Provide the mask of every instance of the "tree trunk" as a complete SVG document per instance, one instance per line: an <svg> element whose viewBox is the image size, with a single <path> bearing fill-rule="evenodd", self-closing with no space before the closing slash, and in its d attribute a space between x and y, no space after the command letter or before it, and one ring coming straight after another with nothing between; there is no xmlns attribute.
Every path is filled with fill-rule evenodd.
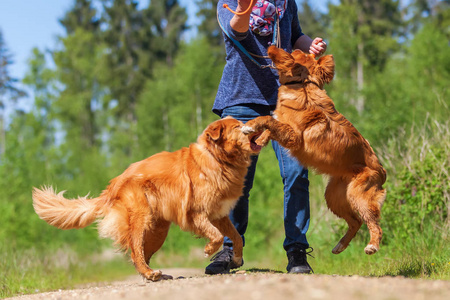
<svg viewBox="0 0 450 300"><path fill-rule="evenodd" d="M201 94L198 87L196 89L196 112L197 137L198 136L202 133L203 129L202 116L202 101Z"/></svg>
<svg viewBox="0 0 450 300"><path fill-rule="evenodd" d="M170 129L169 122L168 111L165 109L163 109L163 113L162 117L163 121L164 139L165 143L165 149L166 151L170 151L171 149L171 144Z"/></svg>
<svg viewBox="0 0 450 300"><path fill-rule="evenodd" d="M364 51L363 53L364 47L364 45L361 41L358 45L358 49L357 70L357 98L355 107L359 114L363 113L365 100L362 93L364 85Z"/></svg>

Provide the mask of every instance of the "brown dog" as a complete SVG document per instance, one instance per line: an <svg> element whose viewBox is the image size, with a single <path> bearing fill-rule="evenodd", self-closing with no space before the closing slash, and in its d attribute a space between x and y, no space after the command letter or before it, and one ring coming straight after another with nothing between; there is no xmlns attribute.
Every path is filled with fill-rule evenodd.
<svg viewBox="0 0 450 300"><path fill-rule="evenodd" d="M366 254L373 254L379 250L379 245L382 235L382 231L379 225L380 210L387 194L382 186L386 180L386 173L368 142L346 118L336 111L334 104L323 88L324 83L328 83L334 78L334 61L332 56L328 55L316 60L313 55L306 54L298 50L290 54L271 45L267 51L279 73L280 86L278 96L278 102L273 119L271 116L259 117L247 123L243 130L245 133L258 132L268 129L256 142L262 145L266 144L269 138L276 140L305 166L313 168L319 172L331 175L326 189L325 196L329 209L339 217L345 219L349 227L348 231L331 252L337 254L345 250L361 226L363 221L367 224L371 238L365 249Z"/></svg>
<svg viewBox="0 0 450 300"><path fill-rule="evenodd" d="M123 250L131 249L131 257L138 272L147 279L153 281L171 277L149 268L148 264L153 254L162 246L172 222L180 226L182 230L190 231L211 241L204 248L206 256L211 255L219 249L223 242L223 236L228 236L234 242L234 263L242 266L242 239L229 219L228 215L242 193L245 177L250 161L250 156L259 152L262 148L254 143L258 135L248 136L242 133L241 128L243 123L230 117L211 123L199 137L198 142L174 152L163 152L131 165L124 173L113 179L99 197L91 199L81 198L70 200L63 197L63 193L56 194L52 188L33 189L33 206L39 217L51 225L61 229L84 228L100 217L98 228L100 236L112 238Z"/></svg>

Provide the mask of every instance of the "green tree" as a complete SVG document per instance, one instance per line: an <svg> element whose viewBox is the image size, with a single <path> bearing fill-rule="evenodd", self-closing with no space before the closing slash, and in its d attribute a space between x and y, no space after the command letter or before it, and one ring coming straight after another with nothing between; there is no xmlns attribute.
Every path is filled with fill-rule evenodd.
<svg viewBox="0 0 450 300"><path fill-rule="evenodd" d="M423 19L419 30L405 44L397 54L391 56L383 70L373 74L371 82L365 90L366 97L372 99L366 103L366 108L361 117L362 120L370 120L370 122L362 122L360 128L366 133L369 140L386 140L396 133L399 128L408 128L416 124L424 123L427 118L432 118L439 122L443 122L448 119L450 103L448 85L450 78L450 58L448 48L448 37L445 24L445 19L436 15Z"/></svg>
<svg viewBox="0 0 450 300"><path fill-rule="evenodd" d="M354 107L360 115L365 109L364 89L371 78L371 75L383 70L388 58L398 47L397 37L401 23L400 14L397 1L387 0L370 1L366 0L346 0L336 4L329 4L329 11L331 22L330 35L330 53L334 54L337 67L337 74L334 86L340 101L347 102Z"/></svg>
<svg viewBox="0 0 450 300"><path fill-rule="evenodd" d="M187 14L184 8L180 6L177 0L153 0L145 11L151 21L151 27L154 38L152 46L152 51L157 53L157 59L160 61L165 61L169 66L173 64L174 57L179 47L181 36L186 29Z"/></svg>
<svg viewBox="0 0 450 300"><path fill-rule="evenodd" d="M101 21L98 15L99 13L93 6L91 0L75 0L74 6L70 10L66 12L63 18L59 20L60 24L66 29L67 34L73 34L77 29L82 28L87 31L94 32L99 31L100 27Z"/></svg>
<svg viewBox="0 0 450 300"><path fill-rule="evenodd" d="M328 30L330 20L328 14L325 14L315 9L311 5L311 0L302 0L298 6L298 13L300 24L302 27L303 32L310 36L312 38L317 37L321 37L327 40L327 28Z"/></svg>
<svg viewBox="0 0 450 300"><path fill-rule="evenodd" d="M154 68L158 65L172 60L175 54L181 33L184 28L186 19L184 9L179 8L178 1L151 1L148 7L144 9L139 9L137 1L125 0L113 1L103 0L104 12L104 39L107 51L105 53L104 76L102 83L108 91L104 107L109 110L110 114L109 122L110 128L109 148L112 153L121 154L112 156L118 158L117 163L123 167L129 163L129 158L133 156L133 145L137 143L136 128L137 119L136 112L136 104L147 80L151 78Z"/></svg>
<svg viewBox="0 0 450 300"><path fill-rule="evenodd" d="M208 40L204 38L195 40L188 44L183 46L176 58L172 68L165 66L155 71L155 77L148 82L139 102L138 109L138 129L141 158L162 150L163 149L173 151L195 141L197 137L214 118L211 109L223 67L221 56L214 52L214 47L208 44Z"/></svg>
<svg viewBox="0 0 450 300"><path fill-rule="evenodd" d="M0 243L7 245L7 249L22 249L33 248L50 250L68 243L75 242L79 236L84 238L84 245L92 243L98 244L98 239L92 231L80 231L64 232L51 227L40 220L34 212L31 203L31 191L33 186L40 186L50 184L64 187L69 189L73 188L75 180L68 180L67 170L75 166L64 166L68 162L65 151L60 147L63 142L58 136L60 132L61 122L56 122L54 110L54 104L59 95L57 77L55 71L48 68L44 54L37 49L33 49L32 57L28 60L29 68L23 82L30 92L30 110L26 112L16 112L9 116L11 120L6 136L7 149L0 168L0 188L2 192L0 199L0 208L4 225L0 230ZM85 175L90 178L86 180L87 188L90 188L89 183L96 183L96 176ZM79 188L73 192L81 192Z"/></svg>
<svg viewBox="0 0 450 300"><path fill-rule="evenodd" d="M49 152L55 147L56 141L56 124L52 115L52 105L57 97L56 80L55 72L49 68L44 54L35 47L32 51L32 55L28 61L29 69L23 79L23 83L30 91L33 103L30 103L31 110L27 115L28 125L24 127L24 133L28 129L32 131L26 140L33 140L37 143L36 151L39 152L35 157L35 161L44 163L45 167L33 168L34 169L46 170L47 172L51 172L51 165L55 160Z"/></svg>
<svg viewBox="0 0 450 300"><path fill-rule="evenodd" d="M98 82L102 45L97 43L95 36L90 32L85 31L81 29L77 29L73 34L61 39L63 47L60 51L54 51L53 56L57 69L56 73L59 81L62 85L60 95L54 104L54 108L66 133L69 140L76 138L84 149L98 145L99 128L96 119L100 113L98 109L100 105L102 90Z"/></svg>
<svg viewBox="0 0 450 300"><path fill-rule="evenodd" d="M146 14L139 10L137 1L127 0L110 1L104 0L104 22L105 28L103 38L107 49L106 54L105 77L102 82L109 89L109 100L106 105L114 106L113 111L116 117L131 125L135 124L136 118L135 113L135 109L137 98L144 85L145 80L150 77L154 57L151 48L153 36L151 32L151 23Z"/></svg>
<svg viewBox="0 0 450 300"><path fill-rule="evenodd" d="M439 21L445 21L445 19L448 24L448 13L450 6L450 0L414 0L409 2L407 6L404 9L403 13L406 19L408 32L414 34L420 29L423 24L424 20L431 18L436 19ZM448 27L447 28L447 34L450 34Z"/></svg>
<svg viewBox="0 0 450 300"><path fill-rule="evenodd" d="M79 28L72 34L60 39L62 46L60 50L53 53L53 57L56 67L55 74L58 85L58 93L52 104L52 117L57 120L59 127L59 136L63 135L59 147L64 161L59 172L61 176L72 179L71 185L84 187L83 193L96 190L106 185L108 175L105 171L106 163L106 154L101 150L105 148L104 137L110 134L107 125L109 120L108 111L103 111L102 106L106 91L101 82L104 70L104 45L97 42L97 38L94 33Z"/></svg>
<svg viewBox="0 0 450 300"><path fill-rule="evenodd" d="M5 41L4 42L3 33L0 28L0 160L5 151L5 120L4 109L7 102L13 103L23 96L25 96L25 92L17 86L17 79L13 78L9 73L9 68L13 62L12 59L12 55L10 54Z"/></svg>
<svg viewBox="0 0 450 300"><path fill-rule="evenodd" d="M211 45L222 46L223 42L222 30L218 24L217 17L217 8L218 0L196 0L196 2L198 9L196 16L200 19L200 23L197 28L200 35L205 36Z"/></svg>

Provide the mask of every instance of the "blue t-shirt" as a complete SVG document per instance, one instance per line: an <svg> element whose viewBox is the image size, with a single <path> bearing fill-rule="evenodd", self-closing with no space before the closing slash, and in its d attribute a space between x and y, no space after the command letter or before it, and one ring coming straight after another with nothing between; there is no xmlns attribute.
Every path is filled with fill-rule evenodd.
<svg viewBox="0 0 450 300"><path fill-rule="evenodd" d="M236 105L249 104L258 104L272 106L276 105L279 84L277 70L269 68L261 69L253 62L240 50L237 47L230 38L223 33L226 51L226 62L212 111L220 116L224 108ZM260 56L267 56L267 49L272 41L272 35L266 36L262 36L255 34L250 30L245 33L239 33L233 30L230 25L230 20L233 18L234 14L225 8L223 8L223 4L228 4L231 9L236 10L237 4L237 0L219 0L218 5L218 18L221 25L233 39L238 40L247 51ZM297 10L297 6L294 0L287 0L288 2L286 10L283 17L280 21L280 33L281 47L290 53L296 41L303 34L298 19ZM271 63L270 59L254 57L262 65L266 65Z"/></svg>

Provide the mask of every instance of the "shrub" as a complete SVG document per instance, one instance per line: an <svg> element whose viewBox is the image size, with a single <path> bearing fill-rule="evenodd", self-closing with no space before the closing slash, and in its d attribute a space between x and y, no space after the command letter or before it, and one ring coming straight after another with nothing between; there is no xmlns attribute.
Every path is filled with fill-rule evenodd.
<svg viewBox="0 0 450 300"><path fill-rule="evenodd" d="M449 227L448 211L450 202L450 135L449 122L443 123L434 122L427 120L423 126L413 126L409 135L403 130L397 138L389 140L387 145L379 152L388 172L388 180L387 184L388 194L382 213L383 227L386 233L384 242L388 244L390 236L406 240L423 233L426 227L433 227L437 235L447 235Z"/></svg>

